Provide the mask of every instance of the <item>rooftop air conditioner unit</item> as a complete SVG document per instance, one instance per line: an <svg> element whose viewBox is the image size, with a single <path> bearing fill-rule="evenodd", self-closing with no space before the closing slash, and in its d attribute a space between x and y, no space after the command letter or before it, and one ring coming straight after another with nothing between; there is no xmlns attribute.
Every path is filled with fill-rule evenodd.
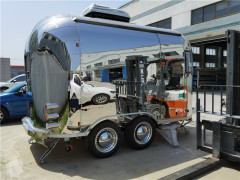
<svg viewBox="0 0 240 180"><path fill-rule="evenodd" d="M129 22L130 18L129 14L123 10L115 9L108 7L97 5L93 3L83 11L82 16L95 18L99 18L112 20L125 22Z"/></svg>

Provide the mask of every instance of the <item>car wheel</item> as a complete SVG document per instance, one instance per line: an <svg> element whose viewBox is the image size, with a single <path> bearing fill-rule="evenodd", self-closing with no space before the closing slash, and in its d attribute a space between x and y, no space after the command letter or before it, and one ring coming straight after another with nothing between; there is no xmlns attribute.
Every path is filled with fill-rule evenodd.
<svg viewBox="0 0 240 180"><path fill-rule="evenodd" d="M105 158L110 156L115 153L118 149L120 145L121 139L121 132L120 127L116 124L112 122L103 122L95 127L90 133L88 137L88 147L91 153L95 156L99 158Z"/></svg>
<svg viewBox="0 0 240 180"><path fill-rule="evenodd" d="M70 109L74 114L77 110L77 108L72 108ZM76 95L74 93L73 96L72 95L71 99L77 99Z"/></svg>
<svg viewBox="0 0 240 180"><path fill-rule="evenodd" d="M99 94L95 96L94 96L92 100L94 104L99 105L100 104L104 104L108 103L108 102L110 98L108 95L104 94Z"/></svg>
<svg viewBox="0 0 240 180"><path fill-rule="evenodd" d="M144 116L140 116L136 118L126 126L124 134L125 138L126 141L129 146L135 149L143 149L149 146L152 142L155 136L155 126L154 122L151 118Z"/></svg>
<svg viewBox="0 0 240 180"><path fill-rule="evenodd" d="M0 124L1 124L5 122L6 122L6 121L8 114L6 110L2 108L0 108Z"/></svg>

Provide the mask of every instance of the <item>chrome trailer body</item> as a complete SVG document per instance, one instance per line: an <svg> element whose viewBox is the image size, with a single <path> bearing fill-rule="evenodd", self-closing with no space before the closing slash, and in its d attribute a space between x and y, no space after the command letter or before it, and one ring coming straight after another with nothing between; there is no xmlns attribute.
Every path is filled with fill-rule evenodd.
<svg viewBox="0 0 240 180"><path fill-rule="evenodd" d="M191 51L190 44L177 32L170 30L148 27L113 21L67 15L59 15L48 17L39 22L34 28L26 44L25 53L25 67L28 91L31 91L33 95L33 104L29 104L29 115L23 119L23 125L28 134L38 143L44 143L44 140L51 138L62 138L67 141L74 137L78 138L88 136L94 128L103 122L110 121L121 127L125 122L118 117L128 117L130 118L143 115L149 117L158 124L168 124L172 122L187 120L191 118L191 100L187 104L189 110L186 117L177 118L170 120L165 120L159 121L150 113L142 111L132 113L118 114L116 111L115 102L102 103L97 96L93 97L92 102L96 105L90 104L85 104L77 107L77 111L73 110L79 100L69 96L71 89L71 82L73 81L81 86L81 80L76 80L72 78L72 74L79 74L82 78L88 76L93 80L90 83L100 87L111 86L114 92L115 87L106 82L106 75L112 69L121 67L123 75L126 70L125 65L125 59L129 56L148 56L149 61L164 58L185 58L186 54ZM191 73L187 74L183 73L181 81L188 86L189 101L191 98L191 90L192 78ZM156 67L150 66L148 69L149 78L156 72ZM83 99L89 95L88 91L81 88L80 94ZM109 98L103 92L100 97ZM188 62L190 62L190 56L188 56ZM48 148L51 150L54 145ZM41 162L45 157L40 159Z"/></svg>

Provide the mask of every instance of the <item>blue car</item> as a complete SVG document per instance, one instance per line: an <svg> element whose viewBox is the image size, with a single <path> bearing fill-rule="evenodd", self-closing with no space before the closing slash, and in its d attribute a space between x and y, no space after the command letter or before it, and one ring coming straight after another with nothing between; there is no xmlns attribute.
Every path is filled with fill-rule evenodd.
<svg viewBox="0 0 240 180"><path fill-rule="evenodd" d="M0 106L1 104L0 111L0 123L6 122L7 118L10 117L19 116L23 116L27 115L28 107L29 102L32 102L32 93L28 92L25 91L26 87L26 82L18 84L17 84L1 93L0 94Z"/></svg>

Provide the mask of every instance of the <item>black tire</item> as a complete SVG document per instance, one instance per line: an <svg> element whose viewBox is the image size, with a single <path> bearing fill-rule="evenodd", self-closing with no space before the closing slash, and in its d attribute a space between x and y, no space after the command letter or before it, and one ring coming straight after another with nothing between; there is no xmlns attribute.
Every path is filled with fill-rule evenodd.
<svg viewBox="0 0 240 180"><path fill-rule="evenodd" d="M71 108L70 110L74 113L79 109L76 108ZM77 99L76 95L74 93L71 98L72 99Z"/></svg>
<svg viewBox="0 0 240 180"><path fill-rule="evenodd" d="M119 126L113 122L107 121L108 122L103 122L96 126L89 134L87 139L88 147L90 151L95 157L100 158L106 158L114 154L118 149L120 145L121 141L121 130ZM113 138L108 141L105 138L110 138L108 137ZM103 142L99 142L101 137L103 138L102 141ZM104 140L106 141L104 142L103 140Z"/></svg>
<svg viewBox="0 0 240 180"><path fill-rule="evenodd" d="M2 124L6 122L8 115L8 113L6 109L2 108L0 108L0 124Z"/></svg>
<svg viewBox="0 0 240 180"><path fill-rule="evenodd" d="M108 103L110 98L107 94L97 94L99 95L95 95L92 100L93 104L97 105L104 104Z"/></svg>
<svg viewBox="0 0 240 180"><path fill-rule="evenodd" d="M129 146L135 149L142 149L146 148L152 143L155 136L155 124L153 120L149 117L145 116L140 116L136 118L126 126L124 134L125 138L125 140ZM140 132L142 131L145 131L145 133ZM139 130L139 134L137 133Z"/></svg>

